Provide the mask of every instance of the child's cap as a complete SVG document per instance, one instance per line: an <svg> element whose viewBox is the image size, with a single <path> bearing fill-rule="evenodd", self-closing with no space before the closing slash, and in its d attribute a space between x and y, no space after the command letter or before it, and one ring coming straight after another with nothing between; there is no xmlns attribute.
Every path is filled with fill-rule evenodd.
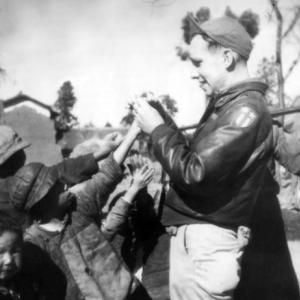
<svg viewBox="0 0 300 300"><path fill-rule="evenodd" d="M32 209L31 208L45 196L57 181L58 177L58 171L55 166L49 167L44 166L42 163L29 163L18 170L16 174L8 179L8 188L11 204L18 210L22 210L28 212Z"/></svg>
<svg viewBox="0 0 300 300"><path fill-rule="evenodd" d="M22 140L22 138L11 128L7 126L0 126L0 165L2 164L10 157L16 152L30 146L30 143Z"/></svg>
<svg viewBox="0 0 300 300"><path fill-rule="evenodd" d="M224 17L213 19L206 21L199 25L193 18L189 13L188 16L190 20L191 34L191 38L197 34L205 34L218 43L224 47L230 49L239 54L248 60L252 49L251 37L250 36L242 25L236 20L228 17Z"/></svg>

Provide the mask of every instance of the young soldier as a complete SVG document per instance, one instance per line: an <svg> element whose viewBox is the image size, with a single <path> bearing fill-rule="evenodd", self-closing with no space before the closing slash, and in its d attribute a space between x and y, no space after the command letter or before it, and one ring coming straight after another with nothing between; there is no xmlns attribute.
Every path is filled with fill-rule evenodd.
<svg viewBox="0 0 300 300"><path fill-rule="evenodd" d="M207 21L199 25L191 18L192 31L190 55L200 86L211 99L209 104L191 140L187 143L183 141L180 133L167 125L156 111L140 98L133 104L135 117L143 131L151 134L154 155L170 177L171 186L164 204L161 222L172 235L170 253L170 295L172 300L203 299L232 299L234 291L239 281L241 270L241 258L250 237L248 225L253 207L271 156L272 136L272 121L263 97L267 86L255 79L250 79L247 68L247 62L252 48L250 37L237 21L226 17Z"/></svg>

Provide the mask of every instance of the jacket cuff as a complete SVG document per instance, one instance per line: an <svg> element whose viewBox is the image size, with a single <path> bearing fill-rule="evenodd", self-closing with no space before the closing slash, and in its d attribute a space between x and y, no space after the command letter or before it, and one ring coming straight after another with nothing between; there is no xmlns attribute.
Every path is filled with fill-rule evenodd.
<svg viewBox="0 0 300 300"><path fill-rule="evenodd" d="M168 125L164 124L161 124L159 125L152 131L151 136L152 141L155 142L159 140L160 138L165 137L166 134L170 131L170 127Z"/></svg>

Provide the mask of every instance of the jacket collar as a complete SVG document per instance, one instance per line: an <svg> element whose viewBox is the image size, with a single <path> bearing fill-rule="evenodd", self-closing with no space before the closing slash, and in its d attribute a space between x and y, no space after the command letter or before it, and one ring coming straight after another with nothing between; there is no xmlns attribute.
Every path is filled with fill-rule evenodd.
<svg viewBox="0 0 300 300"><path fill-rule="evenodd" d="M215 107L218 108L224 105L228 102L235 98L240 94L247 91L257 91L264 95L267 89L268 89L268 85L267 85L259 80L261 79L256 78L253 78L245 80L242 81L221 89L216 93L214 97Z"/></svg>

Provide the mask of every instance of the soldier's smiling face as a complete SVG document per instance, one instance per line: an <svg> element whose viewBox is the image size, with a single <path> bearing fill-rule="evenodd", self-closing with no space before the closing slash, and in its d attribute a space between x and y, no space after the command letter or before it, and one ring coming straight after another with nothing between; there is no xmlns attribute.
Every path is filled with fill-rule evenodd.
<svg viewBox="0 0 300 300"><path fill-rule="evenodd" d="M224 86L225 82L226 70L224 63L224 59L222 49L208 49L208 43L203 39L201 35L196 35L192 40L190 46L190 59L194 66L195 70L192 78L199 81L200 88L204 90L204 91L207 96L211 96L217 91Z"/></svg>

